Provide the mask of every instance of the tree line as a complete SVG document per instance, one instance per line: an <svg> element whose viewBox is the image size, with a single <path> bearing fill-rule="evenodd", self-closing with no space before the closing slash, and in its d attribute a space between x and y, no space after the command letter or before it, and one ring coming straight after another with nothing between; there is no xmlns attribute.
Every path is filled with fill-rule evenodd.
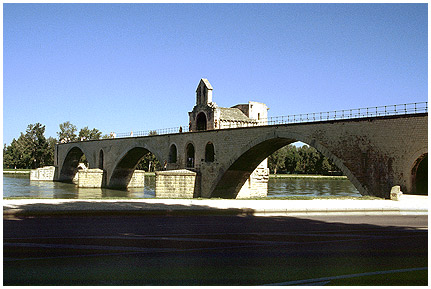
<svg viewBox="0 0 431 289"><path fill-rule="evenodd" d="M298 174L307 174L330 175L341 175L342 173L336 165L331 160L324 156L314 148L307 145L301 147L297 147L293 145L289 145L280 149L268 157L268 166L271 173L275 174L279 173Z"/></svg>
<svg viewBox="0 0 431 289"><path fill-rule="evenodd" d="M86 126L78 131L76 126L67 121L60 124L57 134L58 138L50 137L46 138L44 134L45 132L45 126L39 123L28 125L26 131L21 133L17 139L13 139L10 145L4 144L3 155L3 169L33 169L47 166L54 165L54 157L55 145L58 143L63 143L75 141L95 140L102 139L113 138L114 134L104 134L96 128L90 129ZM142 159L138 165L137 169L152 171L160 169L161 166L153 154L147 153ZM87 165L87 161L84 154L80 160ZM158 133L155 131L151 131L150 136Z"/></svg>
<svg viewBox="0 0 431 289"><path fill-rule="evenodd" d="M45 138L45 126L39 123L33 124L29 124L25 132L21 132L19 137L17 139L13 139L10 145L4 144L3 155L3 168L8 169L33 169L54 164L54 152L56 143L61 142L65 142L81 140L87 140L104 138L108 138L108 135L103 135L98 129L89 129L88 126L81 129L78 134L76 134L77 130L76 126L67 121L59 125L58 138L49 137Z"/></svg>
<svg viewBox="0 0 431 289"><path fill-rule="evenodd" d="M76 126L67 121L59 125L58 138L48 137L44 136L45 130L45 126L39 123L28 125L26 131L21 133L17 139L14 138L10 145L4 145L3 154L3 168L8 169L33 169L54 164L54 152L56 143L84 140L95 140L109 138L113 137L112 133L103 135L97 128L90 129L86 126L78 131ZM279 173L300 174L319 174L323 175L336 174L341 174L340 170L334 165L332 161L325 157L315 149L306 145L299 147L289 145L280 149L268 157L268 166L271 173L275 174ZM136 169L148 171L161 170L161 164L152 153L147 153L141 160ZM85 155L80 161L86 163ZM157 134L154 130L149 135Z"/></svg>

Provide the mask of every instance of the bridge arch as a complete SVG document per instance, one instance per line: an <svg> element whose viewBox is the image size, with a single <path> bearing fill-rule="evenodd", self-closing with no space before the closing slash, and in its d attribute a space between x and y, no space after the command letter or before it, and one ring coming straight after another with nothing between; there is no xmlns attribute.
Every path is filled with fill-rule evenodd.
<svg viewBox="0 0 431 289"><path fill-rule="evenodd" d="M285 146L298 141L306 143L314 148L336 164L336 165L362 195L369 195L366 189L362 186L360 182L344 164L341 160L317 141L295 133L280 133L276 134L269 134L262 136L243 148L240 153L232 158L229 162L229 167L220 174L217 180L211 189L211 197L230 198L235 198L246 181L259 164L277 150Z"/></svg>
<svg viewBox="0 0 431 289"><path fill-rule="evenodd" d="M60 174L58 180L64 182L72 182L73 179L78 171L78 168L79 162L82 156L85 155L89 164L89 167L93 167L93 161L87 156L91 156L89 154L85 154L83 150L79 147L77 146L73 146L67 153L62 163L61 168Z"/></svg>
<svg viewBox="0 0 431 289"><path fill-rule="evenodd" d="M130 149L129 149L120 157L111 173L109 177L108 186L109 188L122 189L126 189L128 185L137 166L142 158L148 153L152 153L160 163L161 159L154 153L148 149L144 147L135 147Z"/></svg>

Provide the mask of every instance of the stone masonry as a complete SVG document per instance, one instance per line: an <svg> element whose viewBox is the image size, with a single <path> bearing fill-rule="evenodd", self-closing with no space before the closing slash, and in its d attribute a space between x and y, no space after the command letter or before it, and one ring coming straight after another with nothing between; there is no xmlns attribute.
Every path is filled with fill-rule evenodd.
<svg viewBox="0 0 431 289"><path fill-rule="evenodd" d="M184 170L159 171L155 173L156 177L155 194L156 198L192 198L197 197L198 190L196 188L199 184L199 178L197 173L192 171L183 169Z"/></svg>
<svg viewBox="0 0 431 289"><path fill-rule="evenodd" d="M307 143L332 160L343 172L362 195L370 195L389 198L391 189L394 185L399 185L403 193L410 194L414 189L415 168L418 161L428 154L428 113L415 114L295 124L276 125L217 130L213 130L142 137L75 142L58 144L55 157L55 179L61 181L72 180L75 162L82 154L86 155L90 168L98 168L100 151L104 152L104 168L106 172L107 188L113 184L118 187L122 180L130 180L134 168L144 154L150 150L162 164L175 151L176 157L173 162L168 164L168 169L185 169L187 162L187 149L191 143L195 151L195 166L191 170L200 173L200 185L197 189L201 197L236 198L241 188L260 163L278 149L296 141ZM213 162L205 162L205 149L210 141L214 150L215 158ZM127 187L128 182L124 181L123 186Z"/></svg>
<svg viewBox="0 0 431 289"><path fill-rule="evenodd" d="M213 88L207 79L201 79L196 90L196 104L191 112L189 112L189 119L190 123L189 127L189 131L217 130L231 128L246 127L267 124L267 115L268 107L262 103L251 101L246 104L239 104L229 108L219 107L213 100ZM237 198L242 198L265 197L267 193L269 174L269 170L267 166L267 160L263 160L259 165L250 175L238 193ZM213 156L210 161L215 161L217 157L213 151ZM208 162L206 152L205 157L206 162Z"/></svg>
<svg viewBox="0 0 431 289"><path fill-rule="evenodd" d="M82 170L78 171L77 183L78 187L83 188L95 188L99 187L102 183L103 175L103 170L99 169L86 169Z"/></svg>
<svg viewBox="0 0 431 289"><path fill-rule="evenodd" d="M47 166L45 167L40 168L32 170L31 169L30 176L30 180L33 181L53 181L54 178L55 168L54 166Z"/></svg>

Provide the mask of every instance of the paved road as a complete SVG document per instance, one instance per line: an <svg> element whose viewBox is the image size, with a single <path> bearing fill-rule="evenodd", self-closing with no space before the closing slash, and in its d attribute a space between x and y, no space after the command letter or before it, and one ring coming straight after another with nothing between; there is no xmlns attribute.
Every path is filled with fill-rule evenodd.
<svg viewBox="0 0 431 289"><path fill-rule="evenodd" d="M427 285L428 244L427 239L427 216L399 216L319 216L302 218L296 217L209 216L113 216L37 217L4 219L4 285L257 285L272 284L283 285L302 284L333 285Z"/></svg>

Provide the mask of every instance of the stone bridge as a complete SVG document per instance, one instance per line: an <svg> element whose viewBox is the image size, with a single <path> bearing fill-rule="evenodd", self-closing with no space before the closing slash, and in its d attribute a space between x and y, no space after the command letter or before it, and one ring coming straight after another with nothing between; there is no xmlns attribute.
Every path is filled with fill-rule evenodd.
<svg viewBox="0 0 431 289"><path fill-rule="evenodd" d="M80 157L84 154L88 160L89 168L98 168L103 170L102 187L125 189L137 165L142 157L150 151L162 164L167 163L167 170L188 169L196 172L200 179L193 196L231 198L236 198L241 188L258 165L274 152L284 146L299 141L306 143L315 148L335 163L362 195L369 195L388 198L393 185L400 185L403 193L414 193L416 189L416 177L419 164L427 156L428 150L427 135L428 113L422 113L313 122L212 130L158 135L63 143L56 146L55 157L55 180L70 182L75 174Z"/></svg>

